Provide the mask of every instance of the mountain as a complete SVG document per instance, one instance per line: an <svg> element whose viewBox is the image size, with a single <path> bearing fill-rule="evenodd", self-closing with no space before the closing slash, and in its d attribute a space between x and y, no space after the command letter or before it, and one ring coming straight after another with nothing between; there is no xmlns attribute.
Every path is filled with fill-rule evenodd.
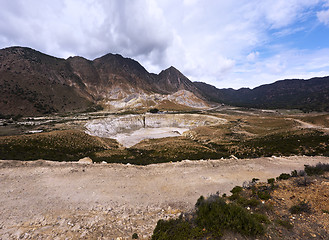
<svg viewBox="0 0 329 240"><path fill-rule="evenodd" d="M135 60L116 54L108 54L92 61L86 59L82 57L71 57L67 59L62 59L50 56L29 48L19 47L11 47L0 50L0 115L38 115L76 111L84 111L90 109L94 109L99 105L111 110L147 108L154 107L173 109L180 109L203 108L208 106L197 88L193 86L192 82L176 69L172 67L162 72L158 75L150 73Z"/></svg>
<svg viewBox="0 0 329 240"><path fill-rule="evenodd" d="M274 83L260 86L253 89L243 88L238 90L230 89L218 89L211 85L200 82L192 82L178 70L172 66L158 74L149 73L146 69L135 60L116 54L107 54L92 61L79 56L63 59L50 56L29 48L19 47L11 47L0 50L0 116L17 115L29 116L80 111L88 111L103 108L114 111L121 110L132 110L156 108L167 110L179 110L202 109L209 107L213 103L222 103L236 106L258 108L267 108L271 109L280 108L295 108L307 111L329 111L329 77L317 78L306 80L295 79L278 81Z"/></svg>
<svg viewBox="0 0 329 240"><path fill-rule="evenodd" d="M238 90L228 89L218 89L208 84L200 82L194 82L194 84L204 95L209 101L223 103L236 106L269 109L300 109L304 111L329 111L329 77L319 77L317 78L312 78L308 80L293 79L285 80L281 80L274 83L260 86L253 89L246 88L242 88Z"/></svg>
<svg viewBox="0 0 329 240"><path fill-rule="evenodd" d="M92 104L92 96L87 92L83 83L76 75L72 73L72 69L69 63L63 59L52 57L28 48L15 47L5 49L0 51L0 113L4 115L9 114L18 114L29 115L46 114L60 112L74 111L86 108Z"/></svg>

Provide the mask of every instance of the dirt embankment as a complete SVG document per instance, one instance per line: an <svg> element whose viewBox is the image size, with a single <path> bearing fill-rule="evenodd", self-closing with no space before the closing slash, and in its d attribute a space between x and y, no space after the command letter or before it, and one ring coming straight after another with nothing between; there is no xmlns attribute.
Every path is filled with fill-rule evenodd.
<svg viewBox="0 0 329 240"><path fill-rule="evenodd" d="M239 160L232 159L201 161L187 161L144 166L113 164L93 164L65 163L42 161L29 162L9 161L0 161L0 235L2 239L64 239L111 239L119 237L130 239L133 233L137 233L140 237L146 239L150 237L158 219L178 216L181 211L186 211L193 208L196 201L200 195L206 196L212 193L227 193L236 185L242 185L244 181L250 181L253 177L262 180L277 176L284 171L288 173L295 169L303 169L304 164L329 163L329 158L323 157L300 157L278 158L267 158Z"/></svg>

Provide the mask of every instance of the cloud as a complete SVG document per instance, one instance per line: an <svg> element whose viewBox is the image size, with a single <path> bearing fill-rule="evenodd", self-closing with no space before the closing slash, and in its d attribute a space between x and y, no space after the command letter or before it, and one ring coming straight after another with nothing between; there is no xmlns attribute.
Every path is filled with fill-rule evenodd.
<svg viewBox="0 0 329 240"><path fill-rule="evenodd" d="M254 51L252 52L247 55L247 60L250 61L255 61L258 56L259 56L259 52L258 51Z"/></svg>
<svg viewBox="0 0 329 240"><path fill-rule="evenodd" d="M2 40L1 45L27 45L57 56L66 57L69 55L82 55L89 58L93 58L111 52L120 53L130 57L147 55L152 56L157 55L156 52L160 53L164 52L170 43L172 37L166 26L162 10L157 7L155 1L149 0L137 0L133 1L123 0L104 1L98 0L81 1L75 0L39 1L35 0L25 1L18 1L6 1L6 4L2 4L2 12L1 16L0 33Z"/></svg>
<svg viewBox="0 0 329 240"><path fill-rule="evenodd" d="M231 87L235 88L246 87L255 87L266 83L270 83L277 80L297 78L306 79L318 76L329 76L329 48L313 51L309 50L287 49L282 49L279 53L267 58L262 58L260 55L258 60L253 62L248 62L238 66L235 71L230 73L227 77L231 79L230 83L224 82L217 83L217 85L221 84L224 87ZM248 79L254 79L251 83Z"/></svg>
<svg viewBox="0 0 329 240"><path fill-rule="evenodd" d="M295 42L286 43L283 39L294 34L301 34L307 31L312 34L308 27L317 24L309 24L310 19L316 19L324 24L329 25L328 0L253 0L247 1L233 0L229 1L207 0L113 0L109 1L99 0L42 0L0 0L2 11L0 18L0 48L15 45L28 46L58 57L67 57L73 55L80 55L92 60L110 52L119 54L136 59L151 72L157 73L173 64L192 80L207 81L219 87L231 85L232 87L245 86L253 86L257 83L264 83L292 73L298 74L297 63L306 68L300 72L323 73L327 70L312 67L305 61L292 57L298 52L310 62L319 55L304 54L304 49L291 49Z"/></svg>
<svg viewBox="0 0 329 240"><path fill-rule="evenodd" d="M317 16L320 22L324 24L329 26L329 9L324 11L319 11L317 14Z"/></svg>

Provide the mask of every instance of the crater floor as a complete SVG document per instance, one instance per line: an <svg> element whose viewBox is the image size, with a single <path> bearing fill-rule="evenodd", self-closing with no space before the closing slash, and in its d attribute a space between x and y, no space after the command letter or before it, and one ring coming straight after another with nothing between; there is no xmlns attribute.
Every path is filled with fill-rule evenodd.
<svg viewBox="0 0 329 240"><path fill-rule="evenodd" d="M115 139L125 147L130 147L146 139L172 137L180 136L184 132L199 126L222 124L227 121L227 120L213 116L196 114L143 114L141 115L131 115L115 117L113 116L103 119L96 119L89 122L85 125L88 134L95 136Z"/></svg>

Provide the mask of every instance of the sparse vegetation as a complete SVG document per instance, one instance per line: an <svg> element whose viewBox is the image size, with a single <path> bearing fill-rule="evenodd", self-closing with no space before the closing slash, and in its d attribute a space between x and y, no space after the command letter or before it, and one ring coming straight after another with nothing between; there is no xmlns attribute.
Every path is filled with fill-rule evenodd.
<svg viewBox="0 0 329 240"><path fill-rule="evenodd" d="M268 184L274 184L275 180L274 178L269 178L271 179L267 179Z"/></svg>
<svg viewBox="0 0 329 240"><path fill-rule="evenodd" d="M311 203L307 201L295 201L295 204L288 208L285 203L280 201L276 203L270 200L271 196L270 193L275 182L274 178L268 180L268 185L261 183L257 183L246 189L236 185L231 191L232 195L228 197L224 194L221 198L217 195L212 195L207 198L202 196L197 200L195 212L183 215L178 219L174 220L172 219L167 221L163 220L159 221L153 235L152 239L219 239L229 232L234 232L246 236L253 236L265 234L275 236L281 239L283 236L281 231L288 231L284 233L292 239L296 231L304 231L301 227L300 223L301 219L297 222L293 221L298 217L286 215L287 209L293 215L302 213L313 214ZM293 171L293 176L297 179L292 179L290 174L283 173L277 186L283 193L287 187L285 181L289 181L292 183L304 177L299 175L302 171ZM329 211L320 208L321 213L329 214ZM323 164L317 164L321 169L327 169ZM278 200L284 200L275 194ZM278 210L278 203L282 209ZM269 202L260 201L259 199L265 200ZM321 235L327 235L324 231ZM291 201L295 197L290 197ZM294 232L290 231L294 228ZM280 235L276 235L279 231Z"/></svg>
<svg viewBox="0 0 329 240"><path fill-rule="evenodd" d="M305 169L304 170L308 176L316 175L320 175L324 173L324 172L328 172L329 170L329 164L318 163L316 166L313 166L305 165Z"/></svg>
<svg viewBox="0 0 329 240"><path fill-rule="evenodd" d="M222 198L217 195L212 195L207 199L202 196L199 198L196 204L196 210L192 217L193 218L185 218L181 217L175 220L172 219L167 221L163 220L159 221L153 233L152 239L186 239L219 238L223 236L224 232L228 230L242 234L242 235L251 236L261 235L265 233L264 223L268 223L268 220L266 216L259 214L253 214L243 207L235 203L228 203Z"/></svg>
<svg viewBox="0 0 329 240"><path fill-rule="evenodd" d="M295 181L297 186L303 186L305 187L311 184L311 179L310 181L309 177L305 176L301 178L299 178Z"/></svg>
<svg viewBox="0 0 329 240"><path fill-rule="evenodd" d="M313 212L311 211L311 207L309 203L304 200L305 201L301 201L297 203L298 204L292 206L289 210L291 214L309 213Z"/></svg>
<svg viewBox="0 0 329 240"><path fill-rule="evenodd" d="M2 159L34 160L39 159L43 159L59 161L76 161L83 157L93 154L91 153L107 149L105 143L98 140L98 139L78 131L59 131L57 132L36 134L34 135L28 135L4 137L0 137L0 155ZM108 145L112 145L113 149L117 147L114 140L102 140L107 142Z"/></svg>
<svg viewBox="0 0 329 240"><path fill-rule="evenodd" d="M254 116L229 115L224 117L229 120L227 123L214 126L205 126L196 128L184 136L172 138L153 139L145 140L130 148L124 149L113 145L109 148L102 148L86 150L81 149L81 155L86 154L97 162L105 161L115 163L127 163L144 165L147 164L180 161L186 159L194 160L205 159L214 159L227 158L232 155L239 158L259 157L268 156L284 156L304 154L307 155L320 155L329 156L329 136L317 130L310 130L292 129L294 125L294 121L279 117L265 117L261 118ZM50 154L41 154L35 155L32 147L34 140L38 134L34 135L15 137L19 141L8 143L4 143L0 137L0 146L7 146L2 158L5 159L12 159L12 158L24 160L33 158L30 156L47 156L48 159L56 155L60 155L61 149L55 150ZM8 120L3 121L1 130L7 135L10 133L20 134L29 129L28 126L18 125L11 119L15 116L11 116ZM55 129L60 120L55 123L51 123L46 127L47 131ZM70 138L70 144L79 145L78 138ZM68 154L63 160L77 159L72 154ZM9 124L10 132L4 130L5 126ZM68 120L64 119L61 124L68 124ZM222 118L223 116L216 113L211 113ZM61 157L58 156L50 160L56 160ZM32 142L27 145L24 141ZM105 117L106 114L97 117ZM78 115L71 115L74 118ZM25 139L23 142L18 139ZM95 137L88 136L90 139ZM52 148L47 147L48 151ZM267 134L270 130L271 134ZM290 176L294 176L295 172Z"/></svg>
<svg viewBox="0 0 329 240"><path fill-rule="evenodd" d="M282 173L282 175L281 173L279 177L277 177L277 180L286 180L290 178L291 176L291 175L286 173Z"/></svg>
<svg viewBox="0 0 329 240"><path fill-rule="evenodd" d="M293 224L290 223L289 220L276 219L275 222L276 223L280 225L281 226L285 227L286 229L291 230L293 228Z"/></svg>

